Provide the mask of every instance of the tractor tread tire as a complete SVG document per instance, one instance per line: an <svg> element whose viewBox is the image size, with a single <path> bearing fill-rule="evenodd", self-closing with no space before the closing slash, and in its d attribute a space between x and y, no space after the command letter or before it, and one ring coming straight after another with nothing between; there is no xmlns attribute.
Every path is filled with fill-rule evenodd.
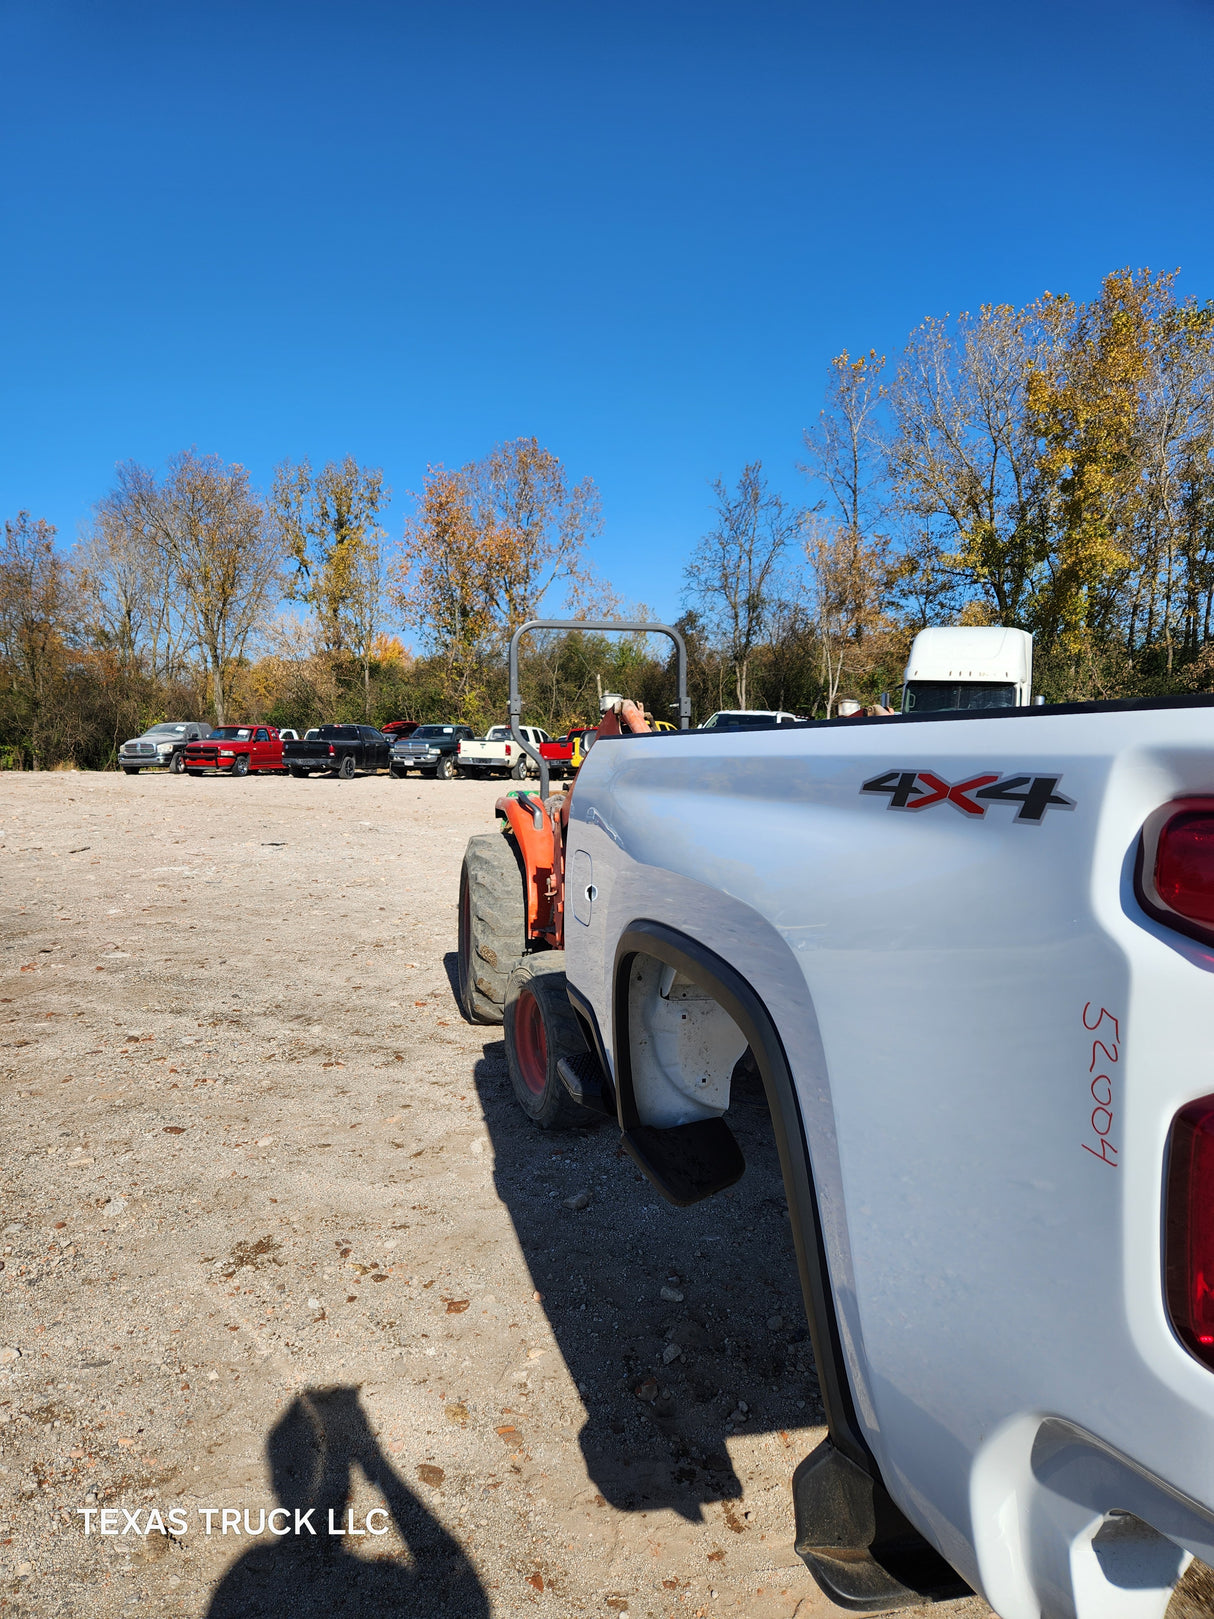
<svg viewBox="0 0 1214 1619"><path fill-rule="evenodd" d="M460 880L458 974L460 1004L470 1022L499 1025L503 1020L507 985L514 963L526 953L526 905L523 873L514 838L501 830L472 837L466 848Z"/></svg>
<svg viewBox="0 0 1214 1619"><path fill-rule="evenodd" d="M588 1051L580 1024L567 996L563 951L550 950L532 954L516 962L509 977L504 1010L504 1029L507 1064L515 1097L526 1116L542 1129L566 1129L598 1123L598 1116L574 1101L557 1074L557 1062L563 1057L583 1057ZM541 1090L537 1091L527 1085L516 1044L516 1013L522 996L534 997L544 1029L546 1059Z"/></svg>

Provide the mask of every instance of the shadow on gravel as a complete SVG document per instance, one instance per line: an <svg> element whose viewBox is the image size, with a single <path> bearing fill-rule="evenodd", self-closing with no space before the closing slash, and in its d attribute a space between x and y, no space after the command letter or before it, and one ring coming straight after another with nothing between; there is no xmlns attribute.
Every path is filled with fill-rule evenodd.
<svg viewBox="0 0 1214 1619"><path fill-rule="evenodd" d="M724 1443L731 1432L776 1432L820 1422L822 1416L774 1139L761 1081L745 1058L735 1073L730 1121L746 1156L747 1172L735 1188L687 1210L668 1205L625 1156L613 1124L558 1133L539 1131L525 1119L513 1098L501 1040L486 1044L474 1076L495 1153L495 1187L508 1210L561 1353L588 1409L580 1441L590 1479L608 1502L622 1510L674 1509L691 1521L702 1521L704 1503L736 1499L744 1493ZM588 1191L592 1201L579 1211L565 1201ZM804 1452L789 1445L789 1474Z"/></svg>
<svg viewBox="0 0 1214 1619"><path fill-rule="evenodd" d="M206 1619L325 1619L337 1613L369 1619L489 1619L490 1603L471 1565L458 1544L396 1474L371 1431L354 1386L311 1390L295 1398L268 1437L267 1453L274 1490L293 1527L296 1512L311 1512L316 1534L292 1532L271 1543L260 1543L232 1566L216 1588ZM346 1539L328 1534L329 1512L338 1526L344 1524L355 1466L379 1490L413 1561L407 1567L388 1557L352 1554Z"/></svg>

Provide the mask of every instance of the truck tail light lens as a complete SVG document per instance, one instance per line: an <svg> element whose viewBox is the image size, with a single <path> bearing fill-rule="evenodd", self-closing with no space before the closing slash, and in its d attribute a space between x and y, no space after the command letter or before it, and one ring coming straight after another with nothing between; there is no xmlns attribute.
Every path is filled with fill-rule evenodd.
<svg viewBox="0 0 1214 1619"><path fill-rule="evenodd" d="M1177 799L1154 813L1145 824L1141 835L1135 874L1135 889L1142 907L1158 921L1209 944L1214 942L1214 798Z"/></svg>
<svg viewBox="0 0 1214 1619"><path fill-rule="evenodd" d="M505 745L505 754L506 758L510 758L512 754L512 744L508 742Z"/></svg>
<svg viewBox="0 0 1214 1619"><path fill-rule="evenodd" d="M1165 1215L1165 1283L1167 1306L1172 1325L1185 1347L1204 1364L1214 1370L1214 1096L1188 1104L1174 1118L1169 1142Z"/></svg>
<svg viewBox="0 0 1214 1619"><path fill-rule="evenodd" d="M330 743L328 751L330 755L335 755L335 748L334 744Z"/></svg>
<svg viewBox="0 0 1214 1619"><path fill-rule="evenodd" d="M1214 926L1214 806L1186 808L1173 815L1160 831L1154 873L1156 892L1170 908L1189 919L1207 926Z"/></svg>

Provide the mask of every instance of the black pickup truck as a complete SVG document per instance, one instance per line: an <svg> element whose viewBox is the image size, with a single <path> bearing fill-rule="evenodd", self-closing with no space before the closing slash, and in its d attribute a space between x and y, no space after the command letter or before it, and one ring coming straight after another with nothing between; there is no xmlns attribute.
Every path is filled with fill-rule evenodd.
<svg viewBox="0 0 1214 1619"><path fill-rule="evenodd" d="M373 773L390 768L392 747L388 738L372 726L331 724L308 730L303 740L284 742L283 747L283 764L293 777L303 777L315 772L325 772L348 780L358 772Z"/></svg>

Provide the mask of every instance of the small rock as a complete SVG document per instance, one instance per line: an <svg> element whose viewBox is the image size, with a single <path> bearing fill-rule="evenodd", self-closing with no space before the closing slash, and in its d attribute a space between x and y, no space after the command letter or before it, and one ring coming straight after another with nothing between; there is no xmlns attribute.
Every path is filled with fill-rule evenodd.
<svg viewBox="0 0 1214 1619"><path fill-rule="evenodd" d="M112 1218L124 1212L127 1207L127 1200L121 1196L107 1201L100 1212L103 1218Z"/></svg>
<svg viewBox="0 0 1214 1619"><path fill-rule="evenodd" d="M738 1400L738 1409L745 1414L749 1412L749 1407L747 1402L743 1400Z"/></svg>
<svg viewBox="0 0 1214 1619"><path fill-rule="evenodd" d="M682 1355L682 1349L677 1343L668 1343L663 1351L662 1358L662 1362L664 1366L668 1366Z"/></svg>
<svg viewBox="0 0 1214 1619"><path fill-rule="evenodd" d="M23 1562L18 1564L16 1572L19 1579L27 1578L31 1576L33 1571L33 1565L29 1562Z"/></svg>
<svg viewBox="0 0 1214 1619"><path fill-rule="evenodd" d="M320 1300L314 1297L309 1297L307 1301L308 1308L312 1310L318 1310L320 1307Z"/></svg>
<svg viewBox="0 0 1214 1619"><path fill-rule="evenodd" d="M780 1314L775 1314L767 1318L766 1325L769 1330L774 1331L778 1331L782 1329L784 1325L784 1319Z"/></svg>
<svg viewBox="0 0 1214 1619"><path fill-rule="evenodd" d="M653 1403L657 1400L659 1393L659 1386L656 1378L650 1376L645 1378L635 1386L633 1391L636 1398L648 1403Z"/></svg>
<svg viewBox="0 0 1214 1619"><path fill-rule="evenodd" d="M208 1380L217 1380L219 1375L217 1371L212 1370L207 1373Z"/></svg>
<svg viewBox="0 0 1214 1619"><path fill-rule="evenodd" d="M591 1194L587 1191L583 1190L566 1199L565 1203L571 1210L580 1211L588 1207L591 1202Z"/></svg>
<svg viewBox="0 0 1214 1619"><path fill-rule="evenodd" d="M0 1364L9 1364L20 1358L21 1352L17 1347L10 1346L0 1349Z"/></svg>
<svg viewBox="0 0 1214 1619"><path fill-rule="evenodd" d="M737 1425L746 1421L747 1417L747 1413L738 1408L731 1412L726 1420L729 1424Z"/></svg>
<svg viewBox="0 0 1214 1619"><path fill-rule="evenodd" d="M685 1295L679 1290L673 1287L664 1285L660 1291L660 1296L664 1301L674 1303L680 1303L684 1301Z"/></svg>
<svg viewBox="0 0 1214 1619"><path fill-rule="evenodd" d="M477 1138L471 1144L471 1152L475 1155L481 1155L484 1151L484 1143L483 1139Z"/></svg>
<svg viewBox="0 0 1214 1619"><path fill-rule="evenodd" d="M256 1143L256 1147L263 1148L274 1144L276 1138L272 1135L258 1139Z"/></svg>

